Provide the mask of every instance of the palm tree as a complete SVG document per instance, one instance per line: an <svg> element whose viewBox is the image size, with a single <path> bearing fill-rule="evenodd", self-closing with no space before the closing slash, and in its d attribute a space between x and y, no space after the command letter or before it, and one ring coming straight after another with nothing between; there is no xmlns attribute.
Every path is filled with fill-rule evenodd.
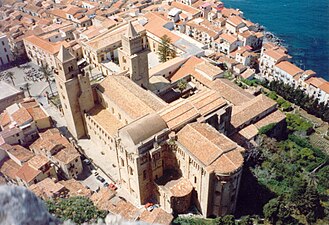
<svg viewBox="0 0 329 225"><path fill-rule="evenodd" d="M181 80L178 82L178 86L177 84L179 91L180 89L181 94L187 87L187 82L185 80Z"/></svg>
<svg viewBox="0 0 329 225"><path fill-rule="evenodd" d="M21 86L21 89L28 92L29 97L31 97L30 88L31 88L31 84L27 82L27 83L24 84L22 88Z"/></svg>
<svg viewBox="0 0 329 225"><path fill-rule="evenodd" d="M48 65L48 64L43 65L43 63L39 70L40 71L43 73L43 77L46 81L48 84L52 95L54 95L51 85L51 82L50 77L52 76L52 72Z"/></svg>
<svg viewBox="0 0 329 225"><path fill-rule="evenodd" d="M11 81L13 85L14 87L15 85L14 81L15 77L13 72L9 71L8 73L7 71L7 76Z"/></svg>

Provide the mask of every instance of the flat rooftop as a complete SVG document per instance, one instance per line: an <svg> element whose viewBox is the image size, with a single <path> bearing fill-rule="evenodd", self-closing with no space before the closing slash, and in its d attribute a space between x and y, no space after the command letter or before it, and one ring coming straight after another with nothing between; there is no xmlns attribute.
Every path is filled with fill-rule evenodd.
<svg viewBox="0 0 329 225"><path fill-rule="evenodd" d="M3 81L0 81L0 100L16 94L21 92L22 91L18 90L12 86Z"/></svg>

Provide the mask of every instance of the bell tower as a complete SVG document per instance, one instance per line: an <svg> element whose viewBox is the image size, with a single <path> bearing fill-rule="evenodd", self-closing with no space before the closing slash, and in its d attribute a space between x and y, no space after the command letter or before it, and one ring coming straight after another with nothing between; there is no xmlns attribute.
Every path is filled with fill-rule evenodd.
<svg viewBox="0 0 329 225"><path fill-rule="evenodd" d="M120 67L122 71L128 70L130 78L136 83L142 87L147 88L149 83L148 62L147 53L148 53L147 49L143 46L143 37L139 34L137 32L131 22L129 20L126 32L121 36L122 42L122 46L118 51Z"/></svg>
<svg viewBox="0 0 329 225"><path fill-rule="evenodd" d="M90 110L94 105L94 101L89 79L88 75L79 74L79 71L76 58L62 45L56 58L57 72L55 75L55 79L59 97L62 107L63 114L67 124L68 129L74 138L78 139L86 135L86 131L84 117L84 113Z"/></svg>

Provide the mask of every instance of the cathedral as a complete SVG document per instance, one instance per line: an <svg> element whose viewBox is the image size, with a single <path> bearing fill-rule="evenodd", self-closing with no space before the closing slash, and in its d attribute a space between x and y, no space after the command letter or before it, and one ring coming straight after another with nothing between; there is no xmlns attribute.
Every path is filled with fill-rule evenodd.
<svg viewBox="0 0 329 225"><path fill-rule="evenodd" d="M121 72L117 75L110 75L99 83L91 85L88 74L79 71L76 58L71 54L69 50L62 46L56 58L56 64L57 68L55 77L57 88L68 129L75 139L89 138L98 144L94 151L101 149L105 151L108 162L117 168L121 185L129 194L135 205L142 205L152 201L159 204L161 208L170 213L186 213L191 206L195 206L204 217L219 216L234 213L236 205L242 170L244 149L226 136L230 126L232 110L232 105L215 90L208 88L203 88L197 91L190 96L167 102L150 90L148 60L148 50L143 41L145 32L137 32L132 23L127 22L125 30L121 35L121 45L118 50L118 59Z"/></svg>

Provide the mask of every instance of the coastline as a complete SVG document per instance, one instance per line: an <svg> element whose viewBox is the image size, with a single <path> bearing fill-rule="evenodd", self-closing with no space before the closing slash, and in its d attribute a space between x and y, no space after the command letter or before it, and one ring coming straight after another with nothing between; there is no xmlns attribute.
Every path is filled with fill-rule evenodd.
<svg viewBox="0 0 329 225"><path fill-rule="evenodd" d="M317 73L317 77L329 80L329 68L328 64L329 58L329 24L326 20L329 16L329 14L323 14L326 8L329 4L323 1L312 3L305 1L294 1L287 3L283 1L274 2L255 0L257 1L243 0L223 0L225 7L230 8L238 9L243 13L243 17L250 20L264 28L264 43L270 41L278 44L288 49L288 54L292 56L291 61L297 66L304 70L313 70ZM272 37L265 39L266 34L272 35ZM292 7L297 8L292 12ZM307 10L311 8L313 10ZM299 15L299 13L305 13Z"/></svg>

